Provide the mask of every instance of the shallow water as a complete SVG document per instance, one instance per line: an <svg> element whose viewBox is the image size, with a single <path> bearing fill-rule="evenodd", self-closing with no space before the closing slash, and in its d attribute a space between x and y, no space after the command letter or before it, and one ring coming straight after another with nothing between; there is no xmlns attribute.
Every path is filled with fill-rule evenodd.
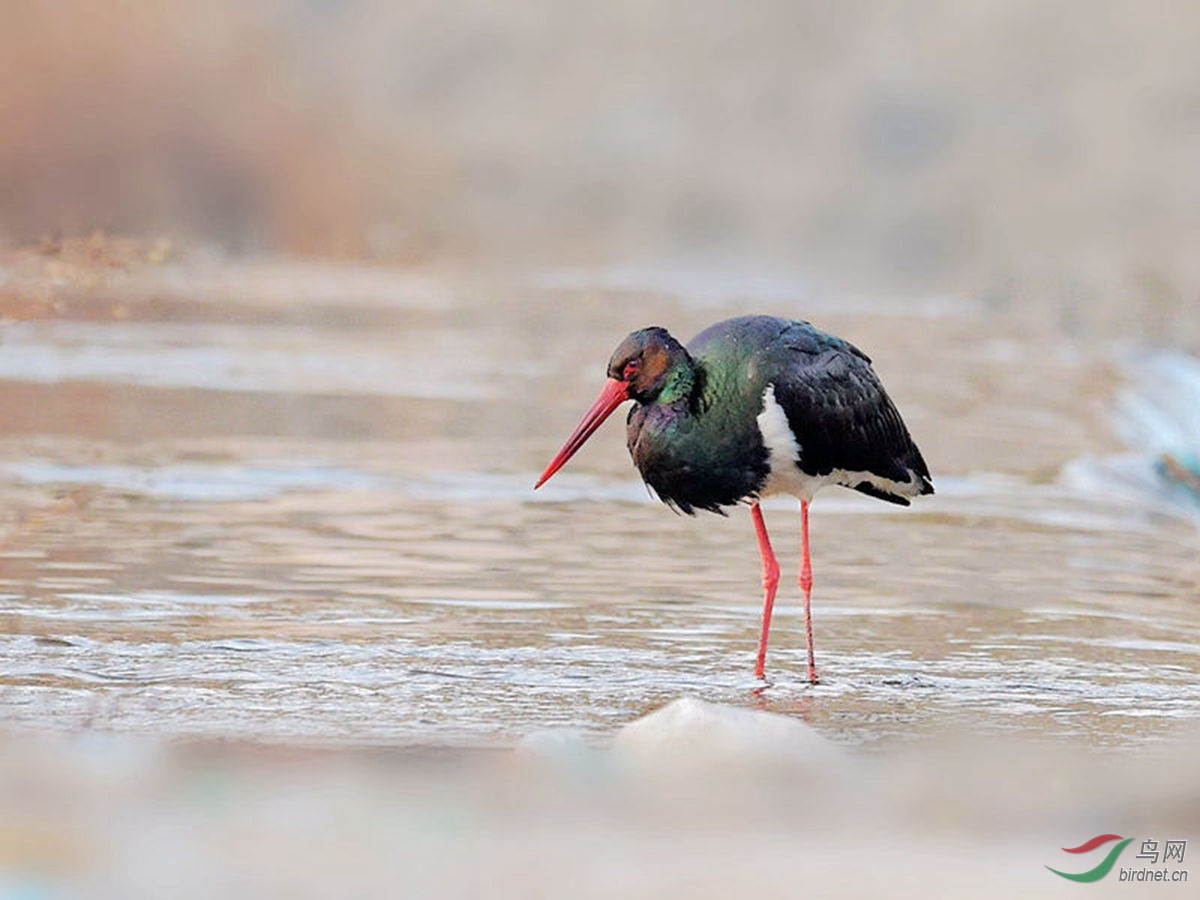
<svg viewBox="0 0 1200 900"><path fill-rule="evenodd" d="M940 493L904 511L832 488L813 504L814 617L821 685L803 683L803 632L794 580L780 588L765 688L750 677L759 619L758 561L748 515L677 517L648 496L625 456L620 423L607 425L565 471L535 494L531 482L597 390L609 351L627 330L655 321L688 335L712 320L747 310L738 297L682 297L688 278L663 295L557 277L489 285L450 276L391 282L297 271L303 299L281 304L278 284L249 269L219 279L172 271L73 297L54 317L7 325L0 344L0 516L0 702L7 726L328 743L505 744L536 728L564 725L602 734L680 694L792 713L842 741L868 745L942 728L1028 732L1105 743L1146 743L1200 717L1200 617L1195 524L1133 493L1113 498L1095 478L1059 478L1064 464L1120 450L1108 420L1118 378L1109 350L1034 331L972 305L924 304L915 318L885 300L812 317L867 348L928 457ZM795 567L798 517L787 502L771 502L766 516L785 567ZM805 317L774 282L755 308Z"/></svg>

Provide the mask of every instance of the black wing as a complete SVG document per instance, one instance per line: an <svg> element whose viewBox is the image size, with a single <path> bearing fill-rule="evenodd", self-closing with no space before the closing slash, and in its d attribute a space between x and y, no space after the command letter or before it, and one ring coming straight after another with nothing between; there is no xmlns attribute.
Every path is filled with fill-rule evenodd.
<svg viewBox="0 0 1200 900"><path fill-rule="evenodd" d="M822 476L835 470L876 475L876 482L847 480L846 485L869 495L908 506L906 497L934 493L927 466L896 408L872 368L868 357L849 343L807 326L789 330L781 339L776 355L775 398L783 409L800 448L799 467L808 474Z"/></svg>

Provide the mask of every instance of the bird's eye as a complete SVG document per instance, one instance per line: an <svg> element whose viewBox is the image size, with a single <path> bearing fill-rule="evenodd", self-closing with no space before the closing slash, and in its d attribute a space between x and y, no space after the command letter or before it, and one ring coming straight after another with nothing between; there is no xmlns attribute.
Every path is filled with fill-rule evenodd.
<svg viewBox="0 0 1200 900"><path fill-rule="evenodd" d="M639 370L639 364L637 360L633 360L626 363L623 369L622 378L625 381L632 381L636 376Z"/></svg>

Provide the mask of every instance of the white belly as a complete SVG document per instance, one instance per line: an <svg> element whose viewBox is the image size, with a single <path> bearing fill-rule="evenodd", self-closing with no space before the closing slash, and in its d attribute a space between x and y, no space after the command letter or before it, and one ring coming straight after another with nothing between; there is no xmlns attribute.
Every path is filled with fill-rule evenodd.
<svg viewBox="0 0 1200 900"><path fill-rule="evenodd" d="M768 385L763 395L763 410L757 417L757 423L764 444L768 452L769 473L759 494L763 497L786 494L809 503L818 490L825 486L833 484L851 487L866 482L886 492L903 496L915 496L919 489L919 479L913 476L911 482L899 482L867 472L855 472L837 469L820 476L805 474L800 466L803 455L803 449L789 425L785 412L775 398L774 385Z"/></svg>

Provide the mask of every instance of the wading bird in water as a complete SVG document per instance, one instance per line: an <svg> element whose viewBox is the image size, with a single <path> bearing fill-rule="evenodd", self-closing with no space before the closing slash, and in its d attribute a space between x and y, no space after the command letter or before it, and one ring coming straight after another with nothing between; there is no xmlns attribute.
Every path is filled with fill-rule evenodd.
<svg viewBox="0 0 1200 900"><path fill-rule="evenodd" d="M684 347L660 326L634 331L617 348L609 362L605 387L536 483L538 488L562 467L621 402L634 400L627 422L627 445L644 482L669 506L692 515L697 508L723 514L723 507L749 502L762 560L764 603L755 674L763 678L771 615L780 573L759 504L761 497L787 493L800 501L802 554L799 582L803 595L809 682L817 683L812 634L808 504L823 486L840 485L889 502L908 506L910 497L934 493L926 463L864 353L846 341L817 329L809 323L768 316L745 316L709 326Z"/></svg>

